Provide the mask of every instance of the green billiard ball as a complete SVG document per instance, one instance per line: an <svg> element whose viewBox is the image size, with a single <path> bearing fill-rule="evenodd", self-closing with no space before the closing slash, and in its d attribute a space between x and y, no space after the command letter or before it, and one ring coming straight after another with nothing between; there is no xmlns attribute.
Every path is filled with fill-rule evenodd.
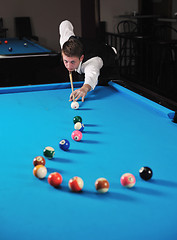
<svg viewBox="0 0 177 240"><path fill-rule="evenodd" d="M78 122L81 122L82 124L82 118L79 116L75 116L73 119L74 124Z"/></svg>
<svg viewBox="0 0 177 240"><path fill-rule="evenodd" d="M46 146L43 152L43 153L46 158L51 159L54 157L55 152L54 148L53 148L49 146L47 148Z"/></svg>

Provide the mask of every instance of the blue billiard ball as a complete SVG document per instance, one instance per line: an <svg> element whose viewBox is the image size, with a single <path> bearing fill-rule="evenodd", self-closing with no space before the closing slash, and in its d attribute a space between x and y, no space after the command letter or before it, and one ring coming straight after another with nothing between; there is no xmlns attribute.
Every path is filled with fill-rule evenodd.
<svg viewBox="0 0 177 240"><path fill-rule="evenodd" d="M69 149L70 145L69 141L65 139L64 139L60 141L59 146L62 150L67 151Z"/></svg>
<svg viewBox="0 0 177 240"><path fill-rule="evenodd" d="M9 49L9 52L12 52L12 47L9 47L8 51Z"/></svg>
<svg viewBox="0 0 177 240"><path fill-rule="evenodd" d="M82 132L84 129L84 124L80 123L82 122L78 122L76 123L75 123L74 127L77 131L78 130Z"/></svg>

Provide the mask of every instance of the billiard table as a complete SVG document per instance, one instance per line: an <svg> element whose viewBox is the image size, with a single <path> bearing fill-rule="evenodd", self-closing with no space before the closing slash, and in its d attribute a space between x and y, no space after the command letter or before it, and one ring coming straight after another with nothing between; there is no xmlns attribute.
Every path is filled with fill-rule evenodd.
<svg viewBox="0 0 177 240"><path fill-rule="evenodd" d="M47 75L46 74L46 69L57 66L60 60L60 57L58 53L40 45L40 44L25 38L21 39L17 38L0 38L0 69L1 67L0 80L1 78L0 86L13 86L22 85L35 84L39 77L39 73L43 72L43 76ZM52 82L48 79L48 83ZM13 50L9 51L9 49L10 48ZM7 43L4 42L7 41Z"/></svg>
<svg viewBox="0 0 177 240"><path fill-rule="evenodd" d="M0 141L1 145L0 172L0 239L5 240L36 240L40 239L63 240L99 240L125 240L134 239L175 240L177 236L177 177L176 173L177 163L176 157L177 147L177 125L173 122L174 112L111 81L108 86L97 86L94 91L89 92L84 102L79 102L80 106L78 110L73 110L69 101L69 96L71 92L70 83L50 84L4 88L0 88L1 120ZM50 160L46 159L47 176L40 180L33 175L33 159L37 156L43 156L43 151L46 146L52 146L55 150L54 158ZM77 142L72 139L71 135L74 130L73 118L78 115L82 117L84 126L83 137L81 141ZM79 193L71 192L68 186L69 179L77 175L82 178L84 182L83 190ZM95 189L95 180L103 176L109 181L110 187L108 193L100 194ZM48 184L47 178L51 172L58 172L63 176L63 181L59 188L55 188ZM123 173L132 173L136 179L135 187L126 188L121 185L120 180ZM149 166L153 171L153 176L148 182L139 177L139 169L143 166ZM58 147L61 139L69 139L70 147L68 151L64 151ZM75 89L81 86L83 82L74 82Z"/></svg>

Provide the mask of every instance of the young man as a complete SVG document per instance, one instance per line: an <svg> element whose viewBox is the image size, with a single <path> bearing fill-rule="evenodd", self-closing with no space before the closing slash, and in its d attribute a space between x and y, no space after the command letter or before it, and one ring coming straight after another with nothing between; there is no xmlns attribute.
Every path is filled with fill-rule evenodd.
<svg viewBox="0 0 177 240"><path fill-rule="evenodd" d="M73 95L76 101L81 98L83 102L88 92L94 89L98 82L98 78L100 74L100 69L104 66L109 66L114 63L115 59L115 53L113 49L109 46L103 43L83 39L75 36L74 31L73 25L67 19L61 23L59 27L60 41L61 50L63 61L65 66L69 72L76 71L80 74L84 74L85 76L84 82L83 86L79 89L75 90L70 96L70 101L73 101Z"/></svg>

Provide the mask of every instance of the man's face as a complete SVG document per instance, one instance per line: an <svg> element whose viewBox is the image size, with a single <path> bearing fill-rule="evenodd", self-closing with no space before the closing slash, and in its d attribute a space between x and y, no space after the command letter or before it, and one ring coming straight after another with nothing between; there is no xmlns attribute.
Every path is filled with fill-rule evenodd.
<svg viewBox="0 0 177 240"><path fill-rule="evenodd" d="M68 71L71 72L78 68L81 61L82 61L84 57L82 54L81 58L75 57L68 57L63 53L62 52L62 56L64 64Z"/></svg>

